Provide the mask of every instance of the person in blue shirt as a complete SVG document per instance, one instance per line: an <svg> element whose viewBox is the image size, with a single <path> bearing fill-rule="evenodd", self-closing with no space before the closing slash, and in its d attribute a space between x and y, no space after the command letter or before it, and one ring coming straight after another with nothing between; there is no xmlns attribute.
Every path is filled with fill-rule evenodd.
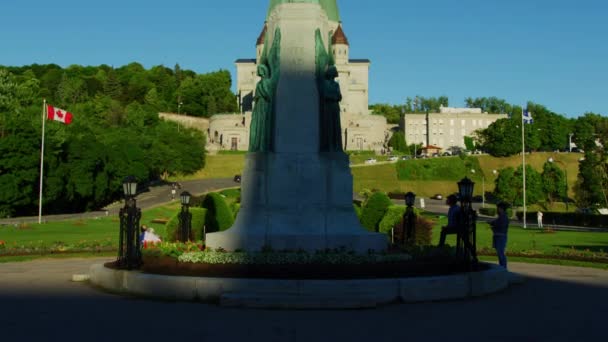
<svg viewBox="0 0 608 342"><path fill-rule="evenodd" d="M493 232L493 246L496 250L500 266L507 268L507 259L505 254L507 242L507 234L508 230L509 222L506 212L508 206L505 202L497 204L498 217L494 220L489 223Z"/></svg>
<svg viewBox="0 0 608 342"><path fill-rule="evenodd" d="M439 246L444 246L447 234L457 234L460 228L459 224L460 218L460 207L457 203L457 197L454 195L449 195L446 200L446 204L449 206L448 215L448 221L447 225L442 227L440 239Z"/></svg>

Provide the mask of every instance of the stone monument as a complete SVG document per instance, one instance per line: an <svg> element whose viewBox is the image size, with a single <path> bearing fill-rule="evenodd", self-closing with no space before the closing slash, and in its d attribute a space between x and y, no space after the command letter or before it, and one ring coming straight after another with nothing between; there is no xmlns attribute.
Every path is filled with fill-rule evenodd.
<svg viewBox="0 0 608 342"><path fill-rule="evenodd" d="M265 248L276 250L301 250L312 251L341 248L361 253L385 250L388 244L385 234L367 232L359 222L352 205L352 179L348 157L343 151L340 138L339 102L341 98L339 85L333 80L337 75L331 53L330 31L326 9L319 0L272 0L268 19L266 41L258 72L261 79L256 88L249 151L242 177L241 207L234 226L227 231L207 234L206 245L211 248L222 248L229 251L240 250L259 251Z"/></svg>

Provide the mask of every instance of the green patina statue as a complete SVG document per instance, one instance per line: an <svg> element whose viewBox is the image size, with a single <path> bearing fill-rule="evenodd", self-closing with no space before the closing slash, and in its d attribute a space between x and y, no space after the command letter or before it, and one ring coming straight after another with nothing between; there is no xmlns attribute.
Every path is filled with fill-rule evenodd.
<svg viewBox="0 0 608 342"><path fill-rule="evenodd" d="M331 44L326 51L322 38L320 30L317 28L315 40L316 54L316 72L317 84L320 100L319 112L320 144L320 152L332 152L343 151L341 133L341 128L340 115L341 111L339 103L342 99L342 97L339 84L335 80L338 74L333 57L328 51L331 51ZM327 41L331 42L331 38Z"/></svg>
<svg viewBox="0 0 608 342"><path fill-rule="evenodd" d="M249 152L273 152L274 146L275 98L276 89L280 73L280 42L281 38L280 29L276 28L273 43L269 53L266 49L268 45L266 42L263 54L257 69L257 73L262 79L257 83L254 98L254 105L250 130Z"/></svg>

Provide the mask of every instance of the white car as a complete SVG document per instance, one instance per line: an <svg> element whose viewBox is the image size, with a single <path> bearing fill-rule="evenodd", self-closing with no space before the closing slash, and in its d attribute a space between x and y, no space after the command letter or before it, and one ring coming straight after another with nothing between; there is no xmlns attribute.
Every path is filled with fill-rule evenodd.
<svg viewBox="0 0 608 342"><path fill-rule="evenodd" d="M365 164L374 164L378 161L374 158L370 158L366 160L365 159Z"/></svg>
<svg viewBox="0 0 608 342"><path fill-rule="evenodd" d="M398 161L398 157L394 156L390 156L387 160L390 162L393 162Z"/></svg>

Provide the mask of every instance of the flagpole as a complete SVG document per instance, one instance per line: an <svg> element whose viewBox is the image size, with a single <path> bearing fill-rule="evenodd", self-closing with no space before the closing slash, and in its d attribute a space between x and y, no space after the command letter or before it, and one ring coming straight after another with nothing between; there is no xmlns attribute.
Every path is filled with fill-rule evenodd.
<svg viewBox="0 0 608 342"><path fill-rule="evenodd" d="M42 209L43 187L44 154L45 132L46 112L47 108L46 103L46 99L43 100L42 122L41 155L40 170L39 193L39 202L38 223L41 224L42 222Z"/></svg>
<svg viewBox="0 0 608 342"><path fill-rule="evenodd" d="M523 181L523 228L525 229L527 228L526 219L526 172L525 149L525 144L524 115L524 111L522 106L522 120L521 124L522 130L522 159Z"/></svg>

